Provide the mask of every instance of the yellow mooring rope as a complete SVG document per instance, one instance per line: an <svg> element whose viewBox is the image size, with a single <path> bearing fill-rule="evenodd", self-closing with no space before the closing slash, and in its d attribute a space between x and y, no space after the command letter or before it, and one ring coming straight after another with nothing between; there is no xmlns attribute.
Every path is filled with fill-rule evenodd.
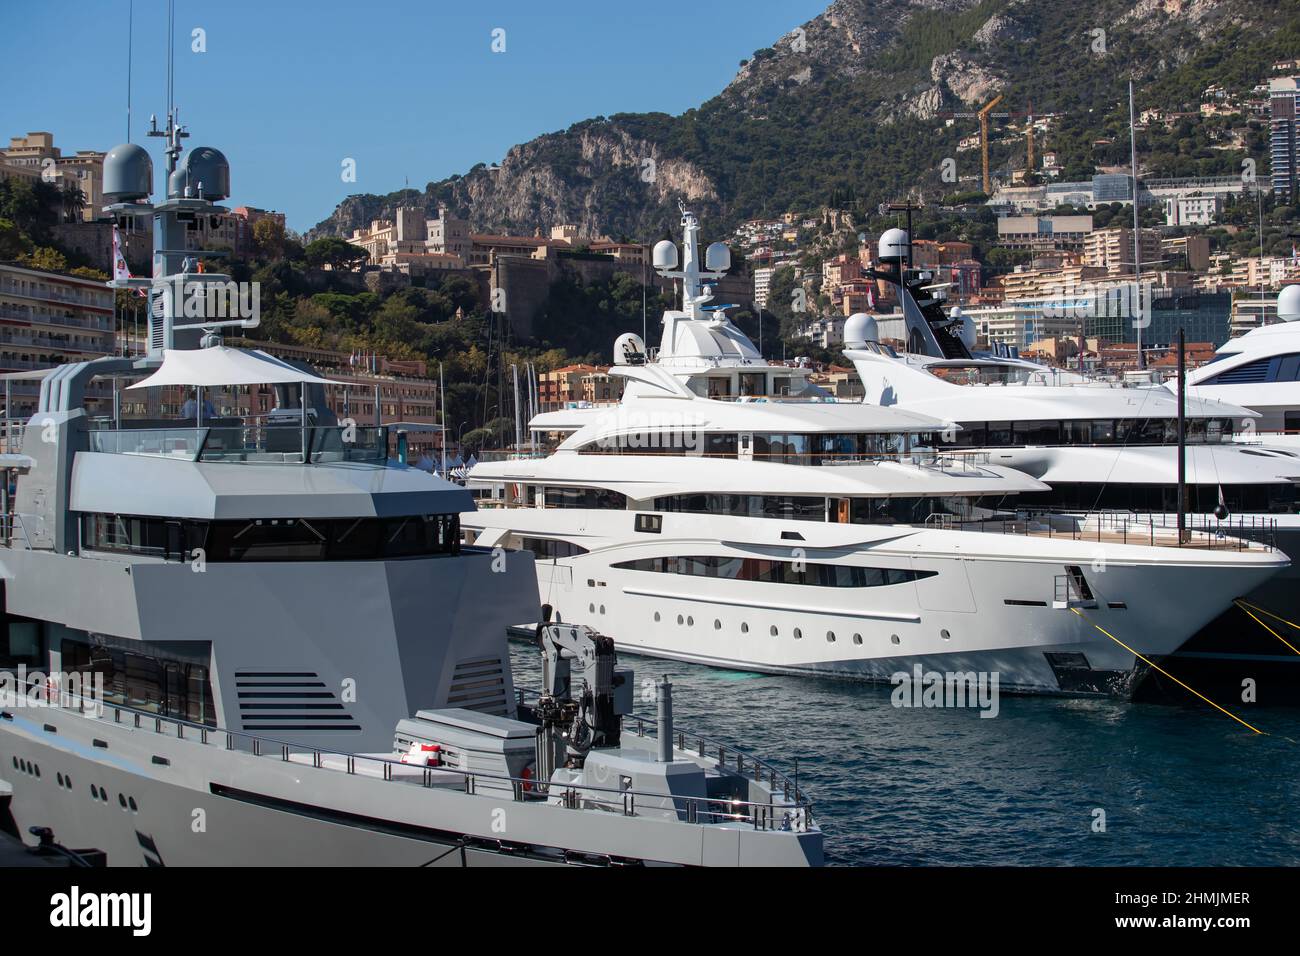
<svg viewBox="0 0 1300 956"><path fill-rule="evenodd" d="M1158 665L1130 647L1091 620L1077 608L1071 608L1072 611L1104 635L1166 677L1226 715L1251 730L1257 734L1268 736L1269 735L1248 723L1166 671Z"/></svg>
<svg viewBox="0 0 1300 956"><path fill-rule="evenodd" d="M1242 610L1294 653L1300 656L1300 651L1255 615L1252 610L1273 618L1293 628L1300 629L1300 626L1271 612L1240 599L1235 599L1234 603Z"/></svg>

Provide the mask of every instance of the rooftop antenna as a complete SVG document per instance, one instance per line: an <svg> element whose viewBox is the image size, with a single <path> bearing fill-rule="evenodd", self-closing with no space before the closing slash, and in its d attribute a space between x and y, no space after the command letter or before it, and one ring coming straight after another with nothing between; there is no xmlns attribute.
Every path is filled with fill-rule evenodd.
<svg viewBox="0 0 1300 956"><path fill-rule="evenodd" d="M133 31L133 0L129 0L128 21L128 52L127 75L127 98L126 135L125 142L131 141L132 95Z"/></svg>
<svg viewBox="0 0 1300 956"><path fill-rule="evenodd" d="M1133 84L1131 76L1128 85L1130 124L1130 141L1133 212L1133 230L1135 277L1135 298L1138 304L1139 313L1141 309L1141 267L1140 242L1139 198L1137 174ZM1136 325L1137 364L1139 369L1146 369L1146 364L1142 346L1142 317L1140 313Z"/></svg>

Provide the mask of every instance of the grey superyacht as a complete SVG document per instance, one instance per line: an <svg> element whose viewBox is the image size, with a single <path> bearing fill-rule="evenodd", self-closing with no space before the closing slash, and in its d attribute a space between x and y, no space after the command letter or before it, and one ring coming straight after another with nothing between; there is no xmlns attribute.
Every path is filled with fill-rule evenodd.
<svg viewBox="0 0 1300 956"><path fill-rule="evenodd" d="M817 865L823 858L822 835L797 784L756 758L673 727L668 682L636 682L608 639L578 624L541 623L534 628L544 679L535 699L515 690L506 631L521 622L543 620L531 553L462 546L458 515L474 506L468 491L407 465L402 434L390 461L388 428L335 419L325 401L325 378L267 355L223 346L217 329L257 320L192 319L177 306L194 288L211 305L230 278L197 271L183 250L186 216L211 215L229 192L229 170L218 150L195 147L180 161L180 128L168 117L168 198L152 206L149 154L129 144L110 151L104 171L110 215L155 217L154 278L114 274L117 287L142 287L151 298L148 354L63 365L41 375L37 405L0 456L0 586L3 598L0 656L0 815L30 843L56 841L119 865ZM266 417L222 417L205 408L205 387L273 385L279 408ZM141 394L158 410L163 386L195 389L181 419L124 417L121 396ZM8 381L5 416L12 417L19 381ZM655 717L633 715L636 700L655 703Z"/></svg>

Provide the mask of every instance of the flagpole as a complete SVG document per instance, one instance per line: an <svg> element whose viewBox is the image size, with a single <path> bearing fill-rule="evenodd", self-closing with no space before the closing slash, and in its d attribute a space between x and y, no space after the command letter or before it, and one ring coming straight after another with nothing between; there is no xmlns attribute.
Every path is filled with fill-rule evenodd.
<svg viewBox="0 0 1300 956"><path fill-rule="evenodd" d="M447 465L446 458L446 411L445 388L443 376L443 364L440 360L439 367L439 392L441 408L442 439L441 444L442 474L446 479L446 469Z"/></svg>

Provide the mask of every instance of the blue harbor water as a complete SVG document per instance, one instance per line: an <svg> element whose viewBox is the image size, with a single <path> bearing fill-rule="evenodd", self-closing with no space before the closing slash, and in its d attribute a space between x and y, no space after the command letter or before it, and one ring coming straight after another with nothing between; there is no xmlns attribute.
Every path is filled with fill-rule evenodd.
<svg viewBox="0 0 1300 956"><path fill-rule="evenodd" d="M798 757L799 784L815 803L815 817L825 832L828 862L841 865L1295 865L1300 859L1300 709L1238 705L1232 710L1268 735L1258 735L1199 700L1183 705L1002 695L996 718L980 718L976 709L896 708L888 686L725 671L623 654L621 662L636 669L639 680L666 674L673 683L675 723L769 760L789 773ZM511 642L518 684L536 687L541 679L536 654L526 643ZM1105 811L1105 832L1094 832L1097 809Z"/></svg>

